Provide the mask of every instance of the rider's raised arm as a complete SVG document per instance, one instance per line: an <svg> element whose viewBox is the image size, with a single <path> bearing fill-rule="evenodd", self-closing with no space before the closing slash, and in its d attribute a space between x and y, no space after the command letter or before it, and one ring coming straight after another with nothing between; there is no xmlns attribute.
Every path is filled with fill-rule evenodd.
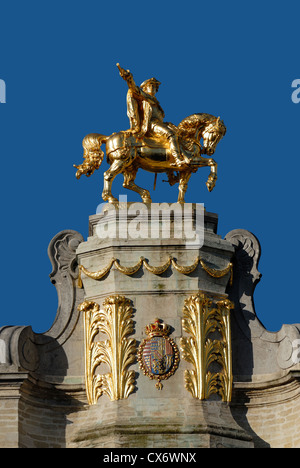
<svg viewBox="0 0 300 468"><path fill-rule="evenodd" d="M132 73L128 70L123 69L120 65L121 64L117 63L117 66L119 70L120 74L121 77L127 82L128 86L132 91L139 92L139 88L136 85L134 81Z"/></svg>
<svg viewBox="0 0 300 468"><path fill-rule="evenodd" d="M157 99L153 96L151 96L143 91L140 87L137 86L133 78L133 76L131 72L122 68L118 62L117 66L119 70L120 74L121 77L126 81L129 88L137 99L144 100L145 100L152 104L156 104L158 103Z"/></svg>

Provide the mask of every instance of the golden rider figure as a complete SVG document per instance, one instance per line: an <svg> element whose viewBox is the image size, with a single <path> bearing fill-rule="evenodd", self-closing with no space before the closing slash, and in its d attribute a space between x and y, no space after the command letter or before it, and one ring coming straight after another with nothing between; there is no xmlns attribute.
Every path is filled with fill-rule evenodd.
<svg viewBox="0 0 300 468"><path fill-rule="evenodd" d="M167 139L172 156L175 161L174 166L179 167L186 167L190 162L188 158L181 154L177 134L167 124L163 122L165 115L155 95L159 88L160 82L153 77L145 81L138 87L135 83L132 75L129 70L125 70L117 64L120 72L120 76L127 82L129 89L127 95L127 114L129 118L131 133L141 140L144 136L157 137Z"/></svg>

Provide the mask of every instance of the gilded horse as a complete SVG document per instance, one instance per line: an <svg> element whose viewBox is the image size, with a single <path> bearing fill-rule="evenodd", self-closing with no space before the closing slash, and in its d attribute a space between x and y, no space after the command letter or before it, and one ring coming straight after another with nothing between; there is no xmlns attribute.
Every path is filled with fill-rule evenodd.
<svg viewBox="0 0 300 468"><path fill-rule="evenodd" d="M115 133L110 136L94 133L88 135L83 139L84 161L81 165L74 165L77 169L76 176L78 180L84 174L89 177L100 166L104 157L104 153L101 148L102 144L106 144L106 157L110 167L104 174L104 186L102 196L103 200L113 204L119 202L112 194L111 189L114 178L119 174L123 174L124 180L123 187L139 193L144 203L151 203L150 191L135 185L135 178L139 168L155 173L166 173L170 184L179 183L178 203L184 203L184 199L190 177L198 168L210 166L211 170L206 184L209 191L213 191L217 178L217 164L211 157L214 153L217 145L226 133L226 128L222 120L209 114L199 113L185 118L176 128L172 123L167 123L177 134L181 151L190 162L182 167L176 167L166 141L148 138L139 139L128 130ZM202 154L207 154L208 158L203 157Z"/></svg>

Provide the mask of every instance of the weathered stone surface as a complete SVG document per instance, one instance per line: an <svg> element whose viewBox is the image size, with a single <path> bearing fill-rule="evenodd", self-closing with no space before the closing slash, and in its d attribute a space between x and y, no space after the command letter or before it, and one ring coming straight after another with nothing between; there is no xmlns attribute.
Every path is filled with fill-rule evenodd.
<svg viewBox="0 0 300 468"><path fill-rule="evenodd" d="M292 341L299 339L299 325L284 325L278 333L270 333L262 325L256 315L253 298L255 287L261 276L258 270L260 247L256 237L244 230L231 231L223 240L217 233L217 214L205 213L204 245L187 247L185 240L165 236L167 228L159 216L153 221L163 228L157 239L142 239L125 236L124 230L129 222L135 220L131 214L127 220L119 217L117 221L122 228L116 238L98 238L97 233L98 223L113 223L113 218L104 218L101 214L90 216L89 237L85 242L79 233L71 230L62 231L53 238L48 250L53 269L50 278L58 293L58 310L53 326L45 334L33 334L31 327L0 327L0 447L140 447L144 448L201 447L300 447L298 431L300 420L300 367L292 361ZM77 306L85 300L95 301L101 305L107 296L120 293L130 299L133 306L134 336L138 345L145 337L145 326L158 316L172 327L171 336L178 345L184 333L181 320L184 300L200 290L227 297L234 301L235 307L232 317L232 333L234 378L233 397L231 404L223 403L216 395L206 402L197 400L184 388L184 371L191 366L182 358L175 374L163 383L163 390L156 390L154 381L143 375L136 361L129 368L135 372L136 389L127 399L111 402L107 395L102 395L95 406L88 406L85 389L85 370L83 318ZM156 275L142 268L133 275L126 275L114 267L99 282L82 274L83 289L78 288L78 263L91 271L96 271L106 266L114 256L125 267L134 266L142 255L153 266L162 265L170 254L181 265L191 265L199 254L210 268L224 269L231 260L234 265L233 286L229 284L229 275L215 279L199 266L189 275L178 272L171 266L164 274ZM179 215L175 213L171 218L173 229ZM143 206L139 220L145 220L145 211ZM191 209L191 217L195 217L195 210Z"/></svg>

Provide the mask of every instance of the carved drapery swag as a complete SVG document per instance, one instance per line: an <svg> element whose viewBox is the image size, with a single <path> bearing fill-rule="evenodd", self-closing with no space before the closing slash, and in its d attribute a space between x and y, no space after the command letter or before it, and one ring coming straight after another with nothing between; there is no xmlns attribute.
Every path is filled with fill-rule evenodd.
<svg viewBox="0 0 300 468"><path fill-rule="evenodd" d="M100 396L104 394L108 395L111 401L127 398L134 390L135 386L135 373L133 370L129 371L128 368L135 360L136 356L136 340L128 337L133 331L133 322L132 320L133 310L131 306L131 301L123 296L108 296L103 303L103 310L97 303L90 301L85 301L79 306L79 310L84 312L86 383L87 400L89 404L96 404ZM103 364L108 365L110 372L103 374L97 374L97 368ZM99 333L104 333L109 338L105 341L96 341L96 338Z"/></svg>
<svg viewBox="0 0 300 468"><path fill-rule="evenodd" d="M79 272L78 287L82 288L81 272L85 274L86 276L95 280L100 280L106 276L113 266L120 272L126 275L133 275L143 266L148 271L153 274L158 275L163 274L171 266L179 273L187 275L195 271L199 264L206 272L210 276L214 278L221 278L230 273L230 284L232 284L233 274L233 266L230 262L225 269L219 270L210 267L198 256L192 264L186 266L178 265L177 260L170 255L168 259L162 266L151 266L147 260L143 257L140 258L137 264L130 267L126 267L121 265L119 260L115 258L111 259L107 266L100 270L95 272L91 272L83 266L79 264Z"/></svg>
<svg viewBox="0 0 300 468"><path fill-rule="evenodd" d="M199 293L190 297L185 301L182 324L184 331L191 336L181 338L181 345L182 355L185 360L193 365L194 369L185 371L185 386L190 393L196 398L201 400L209 398L214 392L221 396L223 401L231 402L232 379L231 335L230 328L230 311L233 307L233 303L226 299L220 300L215 302L204 293Z"/></svg>

